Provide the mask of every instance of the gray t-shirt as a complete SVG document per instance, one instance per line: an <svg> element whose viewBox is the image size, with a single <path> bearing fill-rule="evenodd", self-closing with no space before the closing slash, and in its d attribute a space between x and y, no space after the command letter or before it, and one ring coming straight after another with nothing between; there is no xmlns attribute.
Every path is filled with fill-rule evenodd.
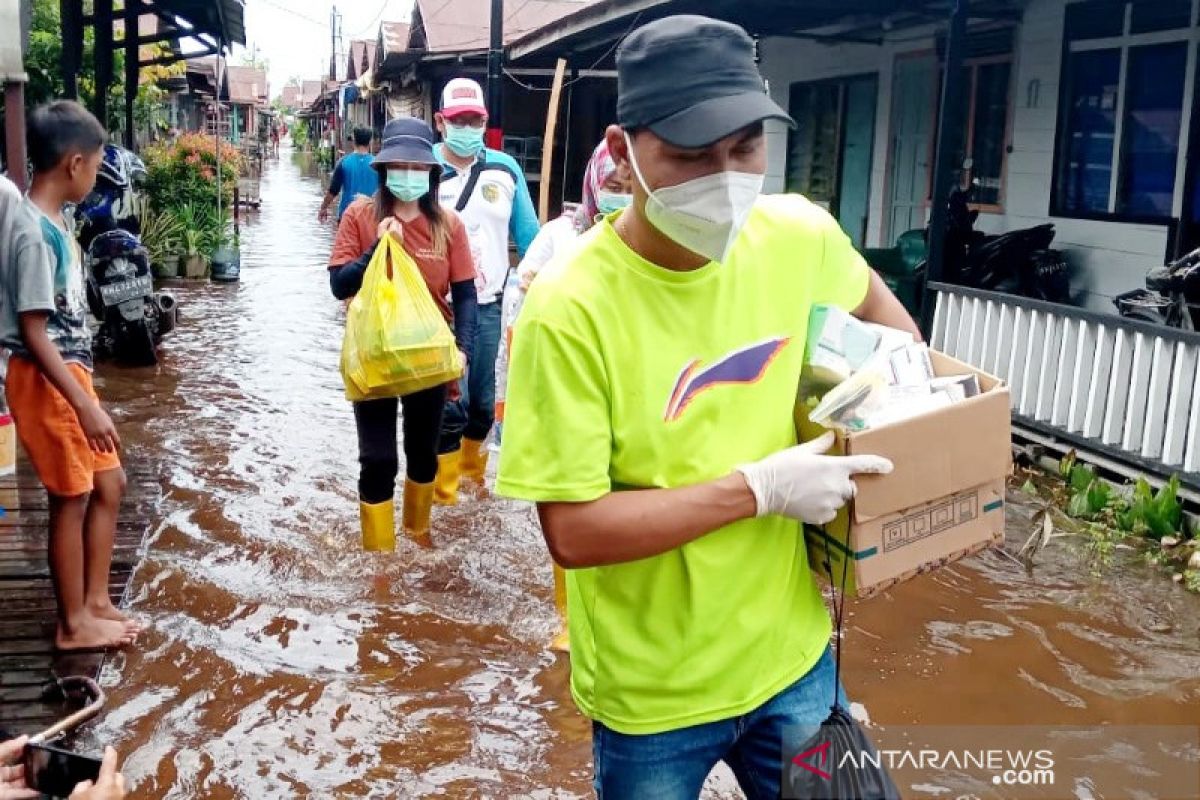
<svg viewBox="0 0 1200 800"><path fill-rule="evenodd" d="M48 311L47 334L65 361L92 368L91 334L87 322L86 300L78 245L71 234L63 230L20 194L7 179L0 178L0 344L16 355L27 359L31 357L20 333L19 315L27 312Z"/></svg>

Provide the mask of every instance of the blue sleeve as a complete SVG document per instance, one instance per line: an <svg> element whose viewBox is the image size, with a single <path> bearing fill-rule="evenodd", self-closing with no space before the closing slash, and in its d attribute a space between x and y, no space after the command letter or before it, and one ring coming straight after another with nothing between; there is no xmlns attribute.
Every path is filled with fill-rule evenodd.
<svg viewBox="0 0 1200 800"><path fill-rule="evenodd" d="M344 167L344 158L337 162L332 173L328 192L330 196L335 196L341 193L343 187L345 166Z"/></svg>
<svg viewBox="0 0 1200 800"><path fill-rule="evenodd" d="M516 180L516 187L509 227L511 236L517 247L519 257L523 258L538 233L540 226L523 171L514 159L506 153L493 151L495 155L495 161L503 164L511 169Z"/></svg>

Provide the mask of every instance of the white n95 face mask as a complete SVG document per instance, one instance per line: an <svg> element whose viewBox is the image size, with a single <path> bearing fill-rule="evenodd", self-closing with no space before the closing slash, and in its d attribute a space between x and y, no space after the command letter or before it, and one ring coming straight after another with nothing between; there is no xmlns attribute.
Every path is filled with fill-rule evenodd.
<svg viewBox="0 0 1200 800"><path fill-rule="evenodd" d="M634 155L632 142L626 132L625 136L633 173L647 195L645 209L647 218L658 230L678 244L713 261L725 262L762 189L764 175L729 171L719 172L673 186L650 190L643 177Z"/></svg>

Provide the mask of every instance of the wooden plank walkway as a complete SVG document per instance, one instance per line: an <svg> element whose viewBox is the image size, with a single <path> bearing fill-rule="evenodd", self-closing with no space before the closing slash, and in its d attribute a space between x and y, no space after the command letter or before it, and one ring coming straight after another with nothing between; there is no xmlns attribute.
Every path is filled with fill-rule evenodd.
<svg viewBox="0 0 1200 800"><path fill-rule="evenodd" d="M17 474L0 477L0 574L0 729L14 734L35 732L65 715L63 707L42 702L43 687L54 678L69 675L97 676L103 663L103 654L59 654L54 651L55 603L47 562L48 506L46 494L28 464L19 457ZM118 605L124 600L129 580L144 551L144 542L161 497L161 481L154 469L141 464L127 465L128 487L119 519L109 591Z"/></svg>

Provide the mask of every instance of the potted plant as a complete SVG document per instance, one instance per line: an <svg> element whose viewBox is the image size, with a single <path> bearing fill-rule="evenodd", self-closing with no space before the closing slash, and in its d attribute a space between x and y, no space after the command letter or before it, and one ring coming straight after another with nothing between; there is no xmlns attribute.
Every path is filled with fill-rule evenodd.
<svg viewBox="0 0 1200 800"><path fill-rule="evenodd" d="M185 204L179 208L178 217L183 230L182 238L184 247L183 264L184 278L203 278L207 276L208 265L204 254L210 251L212 221L209 214L194 204Z"/></svg>
<svg viewBox="0 0 1200 800"><path fill-rule="evenodd" d="M207 277L207 263L202 252L203 231L196 228L187 228L184 232L184 242L185 250L183 258L184 277L191 279L197 279Z"/></svg>
<svg viewBox="0 0 1200 800"><path fill-rule="evenodd" d="M211 277L214 282L225 283L234 283L240 279L240 254L239 243L240 237L230 228L223 224L224 230L219 232L216 238L217 245L213 251L211 259Z"/></svg>
<svg viewBox="0 0 1200 800"><path fill-rule="evenodd" d="M142 214L140 238L150 257L152 268L155 276L161 279L178 277L180 270L180 258L179 253L182 246L183 226L177 217L168 210L156 210L148 206Z"/></svg>

